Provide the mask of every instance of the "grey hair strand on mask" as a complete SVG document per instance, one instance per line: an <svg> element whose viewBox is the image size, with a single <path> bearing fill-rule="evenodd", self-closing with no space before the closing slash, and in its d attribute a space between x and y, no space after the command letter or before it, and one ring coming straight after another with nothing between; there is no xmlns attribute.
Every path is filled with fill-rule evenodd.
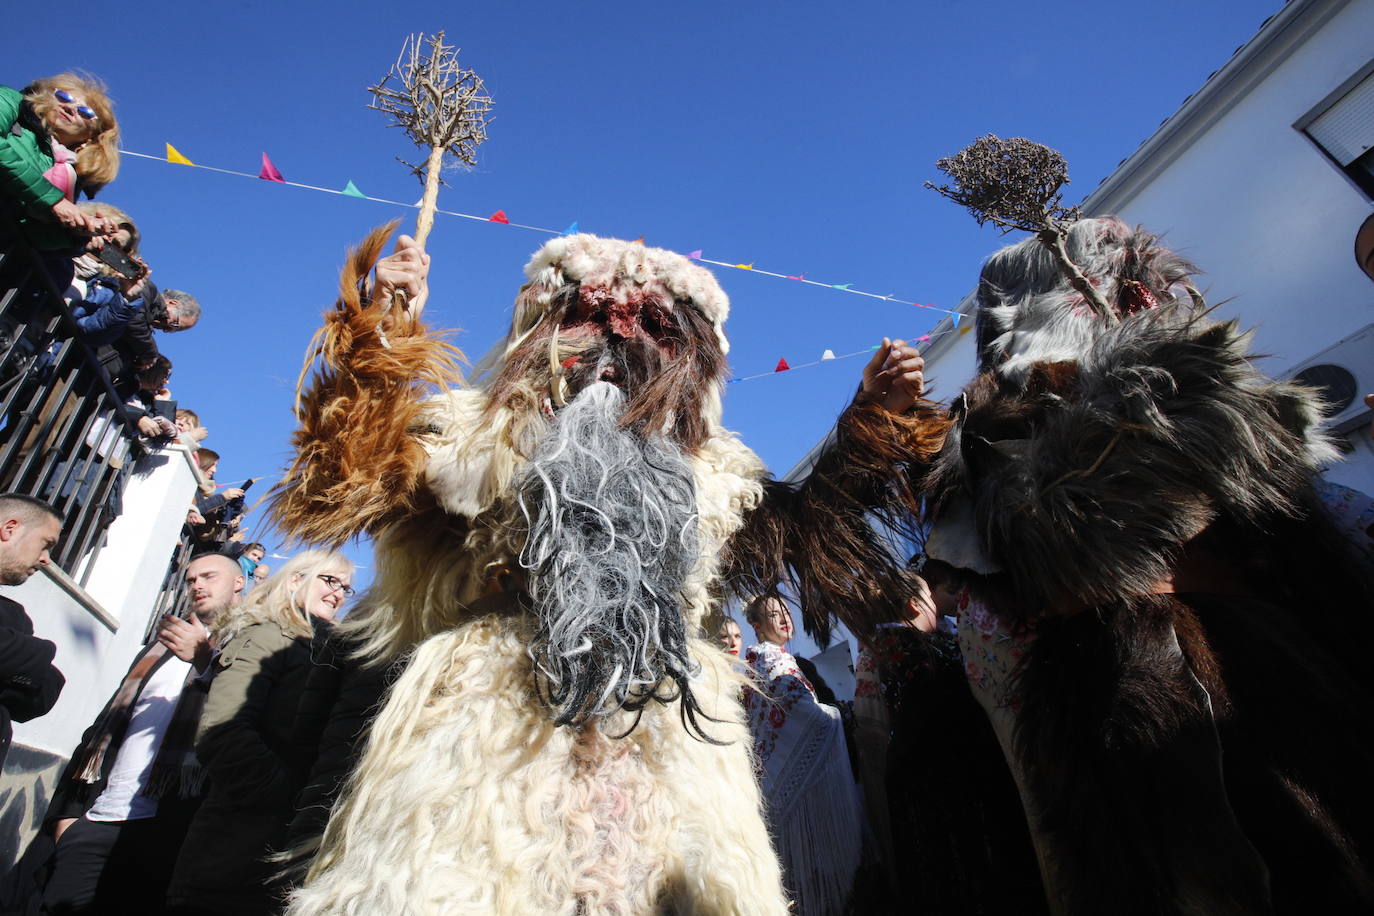
<svg viewBox="0 0 1374 916"><path fill-rule="evenodd" d="M619 388L606 382L593 382L562 411L519 482L517 499L529 532L519 562L530 574L530 593L539 626L529 652L535 664L537 688L553 710L555 723L578 726L624 709L637 717L650 702L680 702L684 723L691 732L708 741L697 720L705 716L690 688L698 667L690 658L680 600L682 586L698 558L696 499L693 475L680 450L658 436L645 440L619 426L626 399Z"/></svg>

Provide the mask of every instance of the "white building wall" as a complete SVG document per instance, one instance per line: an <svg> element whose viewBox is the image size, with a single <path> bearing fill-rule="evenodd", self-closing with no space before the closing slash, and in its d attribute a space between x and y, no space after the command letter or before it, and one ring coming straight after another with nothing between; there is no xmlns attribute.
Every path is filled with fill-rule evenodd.
<svg viewBox="0 0 1374 916"><path fill-rule="evenodd" d="M1165 243L1199 265L1209 302L1220 303L1219 317L1234 317L1255 331L1255 350L1272 356L1260 365L1271 375L1282 377L1319 352L1374 321L1374 285L1357 267L1352 253L1355 231L1372 210L1370 201L1294 124L1374 59L1374 0L1293 0L1254 40L1167 124L1084 203L1089 214L1113 213L1165 236ZM938 396L947 400L974 372L973 334L964 334L948 344L937 338L927 351L928 373L938 381ZM1367 436L1352 435L1355 452L1328 477L1374 494L1374 453Z"/></svg>
<svg viewBox="0 0 1374 916"><path fill-rule="evenodd" d="M123 513L110 525L85 590L120 626L113 632L41 572L7 594L24 605L38 636L57 643L55 664L67 680L56 706L44 717L14 725L14 743L66 758L116 688L142 644L146 626L168 568L197 483L184 447L175 444L140 460L123 493Z"/></svg>

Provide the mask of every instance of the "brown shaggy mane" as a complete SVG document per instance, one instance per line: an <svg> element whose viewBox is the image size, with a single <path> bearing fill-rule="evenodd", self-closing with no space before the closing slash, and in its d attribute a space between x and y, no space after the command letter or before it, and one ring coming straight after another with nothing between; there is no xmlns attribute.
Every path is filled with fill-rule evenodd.
<svg viewBox="0 0 1374 916"><path fill-rule="evenodd" d="M523 403L532 393L546 398L552 382L551 346L557 333L557 359L573 394L595 379L591 377L604 356L609 356L630 395L621 424L647 435L662 434L694 454L711 434L701 408L703 393L708 386L721 386L726 364L713 326L691 304L680 300L669 307L655 294L647 294L641 303L646 327L652 325L654 345L647 336L631 339L611 338L577 332L586 308L584 301L598 292L570 282L552 296L547 313L506 359L491 386L487 409L489 415L504 407L514 410L538 409L540 405Z"/></svg>
<svg viewBox="0 0 1374 916"><path fill-rule="evenodd" d="M384 342L378 328L394 307L391 302L374 302L366 295L367 278L395 228L395 221L373 231L349 256L340 274L340 298L310 345L298 388L298 429L291 442L297 457L268 496L270 517L291 539L336 547L362 532L375 533L396 519L413 514L427 455L415 433L421 426L421 401L427 394L461 385L460 351L428 331L421 322L400 320ZM308 388L303 383L314 367Z"/></svg>
<svg viewBox="0 0 1374 916"><path fill-rule="evenodd" d="M941 449L950 423L942 407L922 400L909 414L895 415L873 403L855 404L842 413L833 437L804 483L766 481L764 502L746 516L744 525L728 545L721 574L734 596L780 595L784 586L798 598L806 630L823 645L828 641L832 619L840 621L862 640L880 624L890 621L911 595L904 560L894 548L899 539L911 540L921 512L912 482Z"/></svg>

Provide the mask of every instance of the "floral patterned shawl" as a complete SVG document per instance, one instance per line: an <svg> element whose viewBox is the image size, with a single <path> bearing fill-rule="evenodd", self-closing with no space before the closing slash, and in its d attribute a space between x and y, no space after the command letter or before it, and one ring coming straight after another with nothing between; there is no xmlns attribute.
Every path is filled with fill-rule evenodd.
<svg viewBox="0 0 1374 916"><path fill-rule="evenodd" d="M794 912L804 916L841 912L849 897L863 842L859 798L849 762L840 714L835 708L818 703L814 688L798 668L795 658L778 645L766 642L751 647L744 654L756 686L746 691L743 705L754 742L755 758L767 810L768 822L784 871L785 883L795 902Z"/></svg>

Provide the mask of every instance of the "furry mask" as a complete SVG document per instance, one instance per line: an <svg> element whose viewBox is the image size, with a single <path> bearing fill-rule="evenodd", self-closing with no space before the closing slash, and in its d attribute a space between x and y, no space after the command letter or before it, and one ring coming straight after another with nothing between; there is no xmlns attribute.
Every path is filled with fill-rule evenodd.
<svg viewBox="0 0 1374 916"><path fill-rule="evenodd" d="M1104 328L1066 279L1046 247L1033 237L994 253L985 264L978 283L977 339L981 371L993 370L1020 383L1034 364L1075 360L1088 349ZM1066 247L1069 256L1119 316L1127 316L1159 307L1201 303L1201 298L1190 281L1197 268L1160 244L1157 236L1111 217L1080 220L1069 227Z"/></svg>
<svg viewBox="0 0 1374 916"><path fill-rule="evenodd" d="M1005 571L1029 613L1066 601L1100 603L1147 592L1170 571L1179 550L1220 516L1262 528L1267 517L1298 512L1294 497L1310 474L1336 455L1320 423L1320 401L1310 388L1268 380L1253 366L1249 335L1190 306L1201 300L1189 283L1194 268L1147 233L1112 218L1080 221L1069 230L1068 253L1121 316L1111 327L1088 312L1048 253L1035 238L1009 247L990 257L979 282L978 336L982 372L952 405L956 424L927 482L942 512L939 525L926 550L981 573Z"/></svg>
<svg viewBox="0 0 1374 916"><path fill-rule="evenodd" d="M455 423L467 428L462 440L434 451L429 478L444 505L455 514L474 516L508 493L518 469L533 456L550 432L554 415L592 383L609 382L624 392L625 404L619 423L643 439L661 437L696 457L712 438L720 437L726 344L722 324L728 312L728 300L711 273L678 254L632 242L579 235L554 239L536 253L526 268L528 281L517 296L511 330L494 365L485 366L482 391L441 397L436 403L440 428Z"/></svg>
<svg viewBox="0 0 1374 916"><path fill-rule="evenodd" d="M558 724L579 724L622 711L638 714L649 702L680 702L684 719L695 732L698 708L690 683L697 670L686 644L703 611L723 529L738 526L737 493L758 488L756 476L714 466L742 449L719 425L721 384L724 376L723 321L729 304L711 274L678 255L638 244L583 236L556 239L534 256L500 364L490 369L483 390L451 392L433 402L434 427L444 438L432 440L427 480L448 512L474 520L474 530L503 532L519 562L537 626L530 647L540 690Z"/></svg>

